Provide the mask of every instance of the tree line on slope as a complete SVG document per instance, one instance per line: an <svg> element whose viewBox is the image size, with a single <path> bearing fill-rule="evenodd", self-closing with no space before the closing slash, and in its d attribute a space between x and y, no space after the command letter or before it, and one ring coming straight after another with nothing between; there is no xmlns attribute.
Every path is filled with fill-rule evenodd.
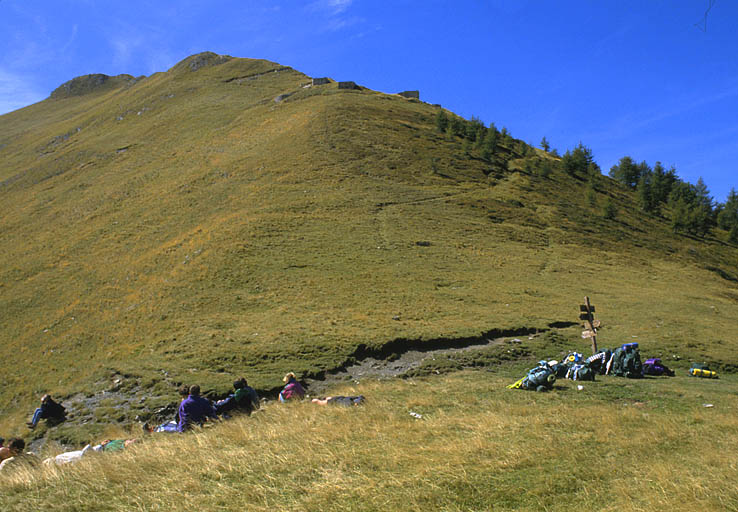
<svg viewBox="0 0 738 512"><path fill-rule="evenodd" d="M449 115L443 110L439 110L435 119L437 131L453 138L457 137L462 139L464 151L469 157L475 149L479 157L486 162L498 165L506 168L509 160L516 157L535 157L535 148L521 140L514 139L505 127L498 130L493 122L488 127L479 119L473 116L468 120L455 115ZM538 158L539 159L527 159L525 163L525 171L534 172L547 177L553 169L554 162ZM550 153L558 158L555 148Z"/></svg>
<svg viewBox="0 0 738 512"><path fill-rule="evenodd" d="M609 172L609 176L630 190L635 191L640 207L644 212L669 219L673 231L704 237L715 227L727 231L731 243L738 243L738 192L732 188L725 203L715 202L701 177L694 185L679 178L674 167L667 170L657 161L652 168L646 162L636 163L630 156L624 156ZM534 156L534 148L522 141L514 139L504 127L499 131L492 122L489 127L473 115L470 121L440 110L436 116L436 127L439 132L463 139L466 153L473 147L477 149L482 159L489 162L505 163L506 158L499 158L499 148L504 147L523 157ZM566 151L561 157L544 136L539 146L547 153L559 159L558 168L570 176L588 180L591 189L594 178L603 174L590 149L580 142L575 148ZM539 159L525 159L524 170L544 176L549 175L553 167L550 161ZM603 210L603 217L615 218L617 208L609 199ZM668 216L664 214L664 207L668 208Z"/></svg>
<svg viewBox="0 0 738 512"><path fill-rule="evenodd" d="M656 162L652 168L645 161L637 163L629 156L623 156L618 163L610 169L609 175L628 189L635 191L641 208L644 212L662 216L664 206L669 207L671 227L676 232L683 232L704 238L715 226L728 231L730 242L738 243L738 193L732 188L725 203L720 203L713 200L704 181L700 177L696 184L686 182L679 178L674 167L666 170L660 162Z"/></svg>

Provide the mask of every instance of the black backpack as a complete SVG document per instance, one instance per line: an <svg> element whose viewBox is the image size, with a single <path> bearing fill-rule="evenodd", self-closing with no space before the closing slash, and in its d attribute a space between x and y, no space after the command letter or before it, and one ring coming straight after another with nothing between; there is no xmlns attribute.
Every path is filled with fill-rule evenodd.
<svg viewBox="0 0 738 512"><path fill-rule="evenodd" d="M603 375L607 373L607 366L611 359L613 354L611 350L607 349L599 351L595 354L586 359L586 363L590 368L594 372Z"/></svg>
<svg viewBox="0 0 738 512"><path fill-rule="evenodd" d="M570 366L566 374L566 378L571 380L586 381L595 381L595 373L588 365L584 364L576 364Z"/></svg>

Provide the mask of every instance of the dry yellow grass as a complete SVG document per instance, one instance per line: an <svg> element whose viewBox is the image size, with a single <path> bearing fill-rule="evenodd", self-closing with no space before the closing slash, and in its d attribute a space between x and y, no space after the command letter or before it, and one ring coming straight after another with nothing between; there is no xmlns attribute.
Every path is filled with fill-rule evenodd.
<svg viewBox="0 0 738 512"><path fill-rule="evenodd" d="M556 392L544 394L503 389L512 376L470 371L439 378L404 381L369 382L336 390L367 395L367 406L349 409L317 406L309 403L273 404L251 417L230 421L197 433L154 436L120 454L93 456L73 466L30 468L2 475L0 489L8 510L293 510L465 510L612 510L736 510L738 503L736 454L738 421L733 412L738 404L732 381L719 385L686 377L628 382L635 388L623 395L623 379L605 378L578 391L573 383L564 381ZM411 410L424 415L420 421L408 415ZM716 406L707 410L701 404L708 399Z"/></svg>

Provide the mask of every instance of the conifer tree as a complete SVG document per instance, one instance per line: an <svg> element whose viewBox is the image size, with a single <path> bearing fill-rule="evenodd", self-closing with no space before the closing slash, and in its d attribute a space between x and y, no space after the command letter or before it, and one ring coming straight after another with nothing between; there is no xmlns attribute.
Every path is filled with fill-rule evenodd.
<svg viewBox="0 0 738 512"><path fill-rule="evenodd" d="M591 149L580 143L572 150L567 150L561 161L561 168L568 174L573 176L578 175L589 175L591 170L591 174L599 174L599 167L594 161Z"/></svg>
<svg viewBox="0 0 738 512"><path fill-rule="evenodd" d="M471 158L471 152L472 144L469 138L464 138L462 144L462 150L466 158Z"/></svg>
<svg viewBox="0 0 738 512"><path fill-rule="evenodd" d="M587 165L587 175L591 177L595 177L600 175L601 174L601 170L599 166L596 162L592 161Z"/></svg>
<svg viewBox="0 0 738 512"><path fill-rule="evenodd" d="M728 238L731 243L738 244L738 224L734 224L731 228L729 232L729 238Z"/></svg>
<svg viewBox="0 0 738 512"><path fill-rule="evenodd" d="M457 116L453 116L449 123L449 127L451 131L452 135L461 137L465 135L466 129L465 124L463 120Z"/></svg>
<svg viewBox="0 0 738 512"><path fill-rule="evenodd" d="M671 210L671 223L673 231L681 231L698 236L705 236L714 224L713 201L701 177L696 186L679 180L672 189L668 203Z"/></svg>
<svg viewBox="0 0 738 512"><path fill-rule="evenodd" d="M441 108L436 115L435 121L437 130L441 133L445 133L448 127L449 122L448 117Z"/></svg>
<svg viewBox="0 0 738 512"><path fill-rule="evenodd" d="M653 212L655 208L655 204L652 186L652 172L645 172L641 174L637 187L637 193L640 206L642 210L649 213Z"/></svg>
<svg viewBox="0 0 738 512"><path fill-rule="evenodd" d="M677 181L676 172L673 167L666 171L660 162L657 161L653 168L651 180L651 191L653 210L654 213L659 214L661 210L661 205L667 202L671 191L674 185Z"/></svg>
<svg viewBox="0 0 738 512"><path fill-rule="evenodd" d="M629 188L634 189L637 185L640 175L640 171L639 166L635 164L631 157L625 156L620 159L619 163L610 169L609 174L612 178Z"/></svg>
<svg viewBox="0 0 738 512"><path fill-rule="evenodd" d="M669 201L669 206L671 210L671 215L670 224L672 229L675 233L681 231L686 231L689 224L689 208L685 199L681 197L672 196Z"/></svg>
<svg viewBox="0 0 738 512"><path fill-rule="evenodd" d="M546 152L549 152L550 149L550 145L548 141L544 135L540 143L541 148Z"/></svg>
<svg viewBox="0 0 738 512"><path fill-rule="evenodd" d="M486 130L483 122L479 119L474 116L472 116L471 120L466 123L465 137L471 141L475 142L479 136L480 133Z"/></svg>
<svg viewBox="0 0 738 512"><path fill-rule="evenodd" d="M616 219L617 213L617 208L611 198L608 197L603 207L603 214L602 214L605 219L612 220Z"/></svg>
<svg viewBox="0 0 738 512"><path fill-rule="evenodd" d="M717 217L718 226L722 229L727 230L732 230L734 226L738 226L738 194L734 188L732 188L727 198L726 202L723 206Z"/></svg>
<svg viewBox="0 0 738 512"><path fill-rule="evenodd" d="M590 206L595 207L597 203L597 196L593 181L590 180L587 187L586 196L587 201Z"/></svg>
<svg viewBox="0 0 738 512"><path fill-rule="evenodd" d="M481 149L481 157L486 161L491 162L496 152L498 138L498 134L493 124L487 130Z"/></svg>
<svg viewBox="0 0 738 512"><path fill-rule="evenodd" d="M543 160L537 168L537 174L542 177L546 178L547 177L551 174L552 170L552 164L547 160Z"/></svg>

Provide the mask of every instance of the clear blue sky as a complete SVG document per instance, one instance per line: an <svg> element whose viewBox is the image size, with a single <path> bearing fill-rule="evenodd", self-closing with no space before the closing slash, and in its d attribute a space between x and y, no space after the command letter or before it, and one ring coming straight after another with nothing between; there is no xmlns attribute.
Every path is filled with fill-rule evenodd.
<svg viewBox="0 0 738 512"><path fill-rule="evenodd" d="M723 201L731 187L738 184L738 1L716 0L704 19L712 0L457 0L388 0L232 0L192 1L0 0L0 114L43 99L58 85L76 76L92 73L146 75L167 69L189 55L207 50L239 57L264 58L293 67L309 75L349 80L385 93L419 88L423 100L441 105L467 118L473 115L509 129L512 135L537 145L544 135L560 153L582 141L592 152L605 173L623 156L675 166L680 177L694 183L701 175L716 199Z"/></svg>

